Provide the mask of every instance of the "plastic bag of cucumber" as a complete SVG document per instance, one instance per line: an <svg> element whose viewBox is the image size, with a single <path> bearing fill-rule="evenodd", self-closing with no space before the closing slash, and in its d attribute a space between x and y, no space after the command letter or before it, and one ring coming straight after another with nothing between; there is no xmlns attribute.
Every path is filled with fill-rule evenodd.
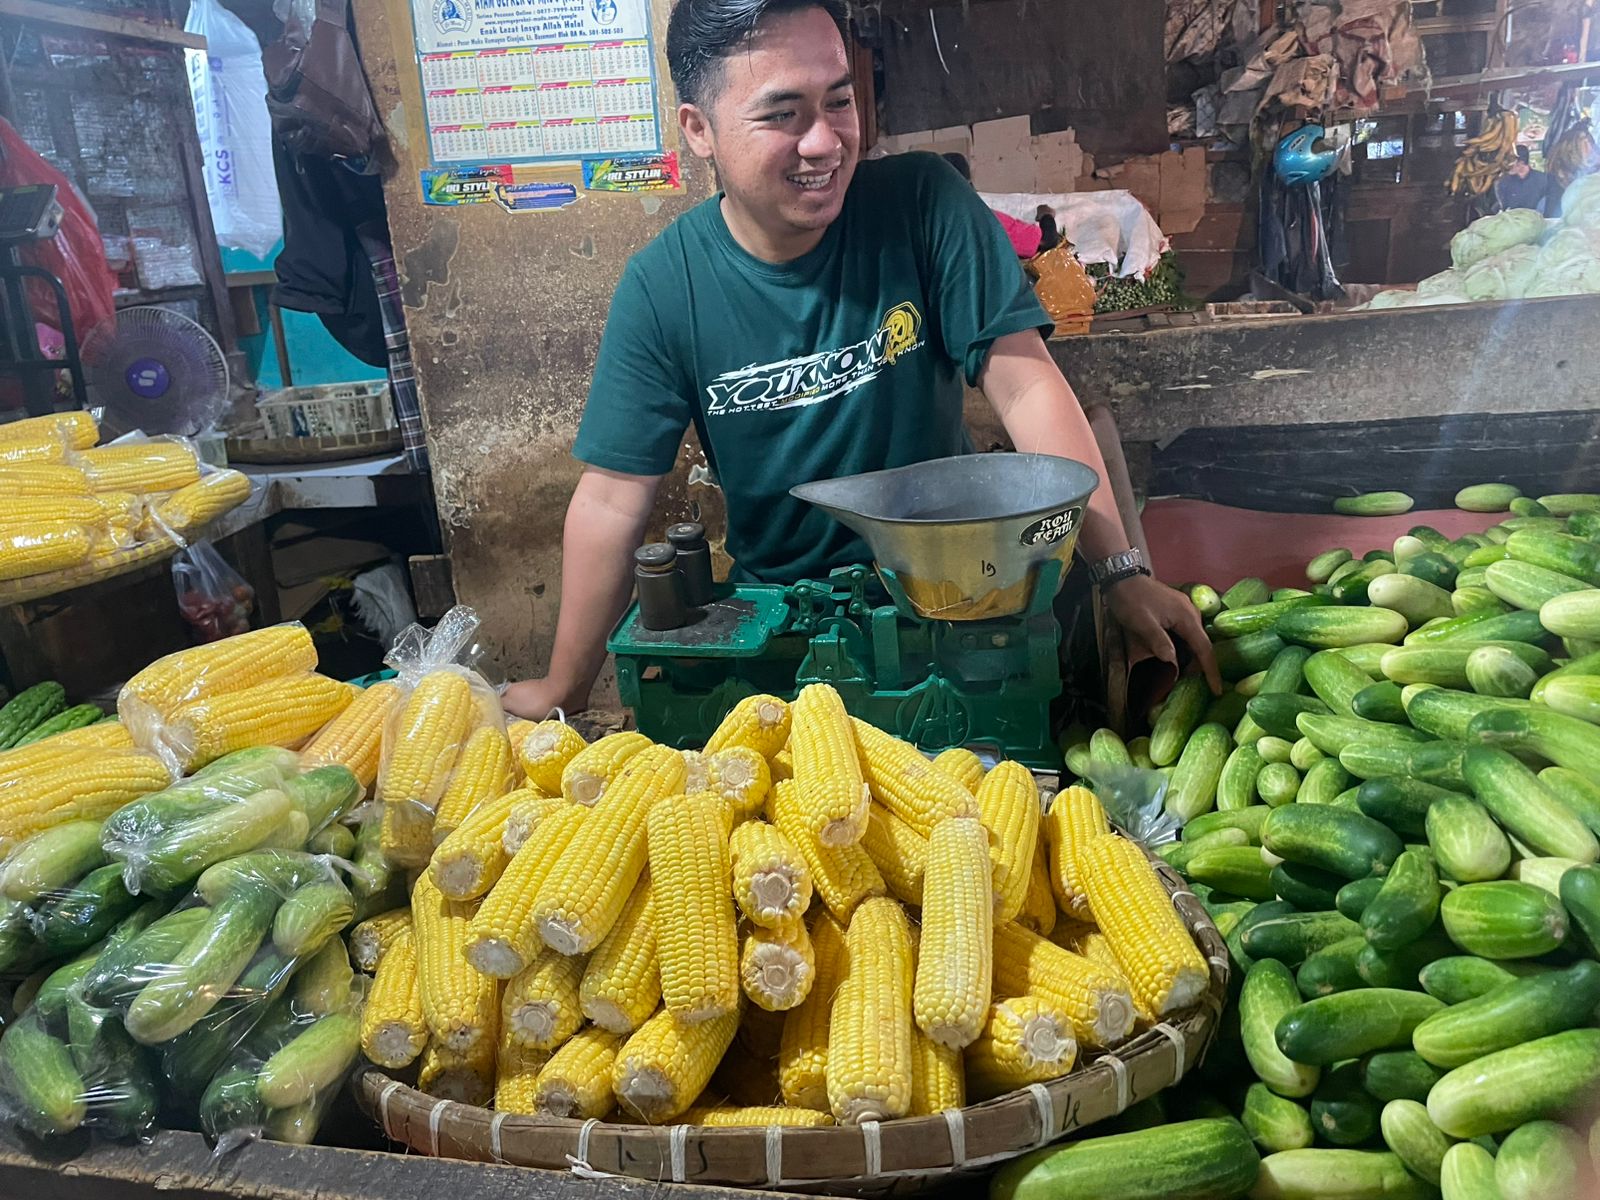
<svg viewBox="0 0 1600 1200"><path fill-rule="evenodd" d="M345 877L354 837L339 821L361 797L359 781L342 765L301 771L294 753L269 747L230 754L189 779L127 805L105 820L66 823L20 844L0 865L0 971L34 970L13 995L14 1018L0 1037L0 1118L40 1138L86 1130L112 1137L145 1135L157 1121L202 1128L222 1151L256 1136L306 1142L358 1052L359 993L340 933L358 909Z"/></svg>
<svg viewBox="0 0 1600 1200"><path fill-rule="evenodd" d="M1507 485L1466 489L1461 507L1508 514L1485 533L1451 541L1425 526L1368 555L1331 549L1308 564L1306 589L1271 593L1253 580L1194 597L1207 615L1230 692L1214 699L1201 687L1180 687L1156 715L1150 737L1125 744L1106 732L1069 749L1069 764L1081 774L1092 760L1124 761L1170 773L1167 810L1185 821L1181 839L1162 853L1185 874L1229 941L1238 993L1199 1081L1232 1115L1170 1127L1144 1146L1119 1135L1042 1151L1000 1171L995 1196L1325 1198L1372 1200L1440 1195L1449 1200L1546 1200L1595 1195L1600 1106L1600 840L1600 495L1525 497Z"/></svg>

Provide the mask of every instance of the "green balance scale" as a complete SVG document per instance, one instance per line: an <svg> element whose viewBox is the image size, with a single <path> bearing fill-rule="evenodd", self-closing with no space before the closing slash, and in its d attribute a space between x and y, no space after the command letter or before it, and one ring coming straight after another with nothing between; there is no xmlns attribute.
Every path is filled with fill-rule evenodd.
<svg viewBox="0 0 1600 1200"><path fill-rule="evenodd" d="M710 603L688 611L689 623L671 630L646 629L636 603L610 636L622 701L633 710L639 730L663 744L686 749L704 744L727 711L747 694L770 693L791 700L806 684L831 683L851 713L930 752L961 744L1008 757L1043 771L1063 765L1050 728L1050 705L1063 690L1058 652L1061 631L1051 606L1070 566L1087 502L1100 479L1082 463L1047 455L995 453L954 457L795 487L792 494L817 506L862 536L874 554L873 568L856 565L791 585L717 585Z"/></svg>

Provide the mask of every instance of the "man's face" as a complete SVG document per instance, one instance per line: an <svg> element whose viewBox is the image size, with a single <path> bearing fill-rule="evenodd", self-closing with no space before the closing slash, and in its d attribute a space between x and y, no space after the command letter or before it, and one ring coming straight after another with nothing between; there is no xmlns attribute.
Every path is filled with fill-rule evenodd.
<svg viewBox="0 0 1600 1200"><path fill-rule="evenodd" d="M1528 162L1519 159L1511 168L1512 174L1519 178L1526 178L1531 172L1531 167Z"/></svg>
<svg viewBox="0 0 1600 1200"><path fill-rule="evenodd" d="M755 226L770 241L781 246L819 234L838 217L859 154L859 128L851 77L842 38L828 14L818 7L778 15L763 21L747 47L719 63L720 85L702 107L683 105L679 117L687 140L698 157L714 158L722 186L738 218Z"/></svg>

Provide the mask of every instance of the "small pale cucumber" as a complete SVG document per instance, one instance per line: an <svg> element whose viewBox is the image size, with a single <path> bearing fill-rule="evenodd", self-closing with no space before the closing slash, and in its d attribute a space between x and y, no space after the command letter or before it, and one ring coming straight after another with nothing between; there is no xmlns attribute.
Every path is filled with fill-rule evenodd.
<svg viewBox="0 0 1600 1200"><path fill-rule="evenodd" d="M1257 775L1256 785L1259 796L1269 808L1278 808L1292 804L1296 799L1301 783L1301 777L1291 764L1285 763L1266 763Z"/></svg>
<svg viewBox="0 0 1600 1200"><path fill-rule="evenodd" d="M287 820L294 806L289 795L279 789L265 789L209 814L174 827L147 847L136 858L129 854L130 890L157 893L168 892L194 881L208 866L259 846L274 835Z"/></svg>
<svg viewBox="0 0 1600 1200"><path fill-rule="evenodd" d="M1252 924L1241 939L1245 951L1255 960L1276 960L1291 968L1300 965L1309 955L1361 933L1363 927L1335 911L1293 913Z"/></svg>
<svg viewBox="0 0 1600 1200"><path fill-rule="evenodd" d="M1439 880L1431 853L1426 848L1414 848L1402 852L1389 871L1380 890L1363 912L1360 925L1369 943L1379 951L1393 952L1416 941L1432 926L1438 914L1441 898Z"/></svg>
<svg viewBox="0 0 1600 1200"><path fill-rule="evenodd" d="M1444 1006L1437 1000L1421 992L1388 988L1370 988L1339 993L1308 1001L1285 1015L1276 1027L1275 1037L1279 1050L1296 1062L1322 1067L1375 1051L1408 1048L1414 1028Z"/></svg>
<svg viewBox="0 0 1600 1200"><path fill-rule="evenodd" d="M1359 1064L1347 1061L1326 1072L1311 1098L1310 1113L1314 1130L1324 1142L1340 1147L1358 1147L1374 1141L1378 1135L1380 1107L1360 1084Z"/></svg>
<svg viewBox="0 0 1600 1200"><path fill-rule="evenodd" d="M1357 795L1357 804L1362 813L1385 824L1402 835L1418 838L1426 835L1428 814L1434 804L1446 799L1455 798L1457 794L1431 784L1403 777L1369 779L1360 786Z"/></svg>
<svg viewBox="0 0 1600 1200"><path fill-rule="evenodd" d="M1091 761L1088 744L1086 741L1066 747L1063 752L1064 762L1068 771L1076 777L1082 778L1087 775Z"/></svg>
<svg viewBox="0 0 1600 1200"><path fill-rule="evenodd" d="M1541 674L1507 646L1481 645L1472 651L1466 662L1466 678L1473 691L1481 695L1497 697L1526 698Z"/></svg>
<svg viewBox="0 0 1600 1200"><path fill-rule="evenodd" d="M1510 865L1511 847L1504 833L1482 805L1468 797L1446 792L1430 805L1426 821L1426 835L1439 867L1446 877L1464 883L1477 883L1500 879Z"/></svg>
<svg viewBox="0 0 1600 1200"><path fill-rule="evenodd" d="M1343 655L1332 651L1319 651L1306 660L1304 673L1306 681L1318 698L1336 715L1354 716L1353 701L1356 694L1375 683L1373 678Z"/></svg>
<svg viewBox="0 0 1600 1200"><path fill-rule="evenodd" d="M1495 1181L1495 1159L1491 1152L1475 1142L1458 1142L1451 1145L1442 1162L1440 1185L1443 1200L1504 1200Z"/></svg>
<svg viewBox="0 0 1600 1200"><path fill-rule="evenodd" d="M1450 539L1433 527L1425 525L1413 526L1407 534L1422 541L1432 550L1436 552L1441 552L1451 544Z"/></svg>
<svg viewBox="0 0 1600 1200"><path fill-rule="evenodd" d="M1336 895L1335 906L1338 911L1353 920L1359 921L1365 910L1382 888L1383 876L1369 876L1343 884Z"/></svg>
<svg viewBox="0 0 1600 1200"><path fill-rule="evenodd" d="M1216 805L1219 811L1239 811L1255 805L1256 796L1256 779L1264 763L1257 745L1242 745L1235 748L1226 760L1217 784Z"/></svg>
<svg viewBox="0 0 1600 1200"><path fill-rule="evenodd" d="M1528 1123L1511 1132L1501 1145L1495 1159L1495 1184L1504 1200L1552 1200L1557 1197L1577 1197L1590 1173L1587 1145L1574 1131L1554 1121L1541 1120Z"/></svg>
<svg viewBox="0 0 1600 1200"><path fill-rule="evenodd" d="M1307 806L1291 805L1274 810L1262 827L1262 846L1282 858L1350 879L1386 873L1403 848L1398 836L1384 825L1361 814L1325 805Z"/></svg>
<svg viewBox="0 0 1600 1200"><path fill-rule="evenodd" d="M1363 719L1394 724L1403 724L1407 720L1402 702L1400 686L1387 680L1365 686L1351 698L1351 715Z"/></svg>
<svg viewBox="0 0 1600 1200"><path fill-rule="evenodd" d="M1600 590L1590 588L1580 591L1571 591L1548 599L1539 609L1540 622L1551 632L1559 636L1592 640L1600 638Z"/></svg>
<svg viewBox="0 0 1600 1200"><path fill-rule="evenodd" d="M1308 1000L1366 986L1357 968L1357 957L1366 945L1364 937L1358 935L1327 947L1309 956L1296 971L1296 984L1301 996Z"/></svg>
<svg viewBox="0 0 1600 1200"><path fill-rule="evenodd" d="M1407 494L1397 491L1365 493L1348 497L1341 497L1334 500L1333 509L1336 514L1355 516L1392 516L1409 512L1414 506L1414 500Z"/></svg>
<svg viewBox="0 0 1600 1200"><path fill-rule="evenodd" d="M1600 1028L1571 1030L1522 1043L1476 1060L1449 1072L1429 1093L1428 1108L1434 1123L1450 1137L1465 1138L1501 1133L1537 1119L1562 1115L1590 1102L1600 1090Z"/></svg>
<svg viewBox="0 0 1600 1200"><path fill-rule="evenodd" d="M1240 1117L1241 1123L1258 1147L1269 1153L1309 1147L1314 1139L1311 1117L1304 1106L1274 1093L1263 1082L1252 1083L1247 1091Z"/></svg>
<svg viewBox="0 0 1600 1200"><path fill-rule="evenodd" d="M34 835L18 844L0 866L0 898L33 905L47 895L67 887L84 875L108 861L100 845L100 821L85 820L68 822Z"/></svg>
<svg viewBox="0 0 1600 1200"><path fill-rule="evenodd" d="M1408 727L1307 712L1295 718L1299 732L1326 754L1336 756L1346 747L1357 742L1395 746L1414 745L1431 740L1428 734Z"/></svg>
<svg viewBox="0 0 1600 1200"><path fill-rule="evenodd" d="M1308 712L1327 715L1331 712L1325 703L1315 697L1286 693L1270 693L1248 700L1247 711L1251 719L1268 734L1294 742L1301 736L1296 723L1300 713Z"/></svg>
<svg viewBox="0 0 1600 1200"><path fill-rule="evenodd" d="M1413 1048L1430 1063L1447 1069L1533 1039L1575 1028L1588 1022L1600 1000L1600 963L1581 961L1568 968L1511 980L1476 998L1452 1006L1425 1020L1413 1033Z"/></svg>
<svg viewBox="0 0 1600 1200"><path fill-rule="evenodd" d="M46 1028L42 1020L25 1014L0 1035L0 1102L19 1125L40 1137L61 1136L75 1131L87 1116L87 1087L73 1061L67 1044L55 1037Z"/></svg>
<svg viewBox="0 0 1600 1200"><path fill-rule="evenodd" d="M1304 772L1309 771L1313 766L1327 758L1309 739L1303 737L1292 744L1289 762L1299 771Z"/></svg>
<svg viewBox="0 0 1600 1200"><path fill-rule="evenodd" d="M1256 1185L1249 1194L1252 1200L1437 1200L1438 1191L1410 1172L1398 1156L1387 1151L1312 1148L1271 1154L1262 1160Z"/></svg>
<svg viewBox="0 0 1600 1200"><path fill-rule="evenodd" d="M1222 829L1240 829L1246 832L1251 843L1259 844L1260 830L1271 810L1266 805L1253 805L1244 809L1202 814L1184 825L1181 836L1186 843Z"/></svg>
<svg viewBox="0 0 1600 1200"><path fill-rule="evenodd" d="M1219 671L1225 680L1232 682L1270 667L1274 659L1287 643L1271 630L1242 636L1218 643L1213 648Z"/></svg>
<svg viewBox="0 0 1600 1200"><path fill-rule="evenodd" d="M1542 695L1542 703L1556 713L1582 720L1592 724L1600 724L1600 676L1580 675L1570 675L1548 681Z"/></svg>
<svg viewBox="0 0 1600 1200"><path fill-rule="evenodd" d="M1246 699L1252 698L1260 693L1261 686L1266 680L1268 672L1264 669L1236 682L1232 690Z"/></svg>
<svg viewBox="0 0 1600 1200"><path fill-rule="evenodd" d="M1363 1087L1376 1099L1385 1103L1404 1099L1425 1102L1429 1089L1446 1073L1427 1062L1412 1050L1378 1051L1365 1057L1360 1065Z"/></svg>
<svg viewBox="0 0 1600 1200"><path fill-rule="evenodd" d="M1089 744L1091 760L1104 765L1132 766L1132 760L1126 745L1116 732L1108 728L1102 728L1096 730L1091 736Z"/></svg>
<svg viewBox="0 0 1600 1200"><path fill-rule="evenodd" d="M1380 1125L1384 1142L1405 1164L1408 1169L1427 1182L1437 1186L1440 1180L1444 1156L1454 1142L1434 1126L1423 1104L1411 1099L1397 1099L1387 1103L1380 1114Z"/></svg>
<svg viewBox="0 0 1600 1200"><path fill-rule="evenodd" d="M1409 629L1433 619L1455 616L1450 592L1420 577L1397 573L1374 579L1368 587L1367 602L1377 608L1395 611L1406 620ZM1371 640L1386 640L1380 637Z"/></svg>
<svg viewBox="0 0 1600 1200"><path fill-rule="evenodd" d="M1555 857L1521 857L1513 864L1509 873L1509 878L1537 886L1554 895L1559 895L1559 881L1567 871L1582 865L1571 859Z"/></svg>
<svg viewBox="0 0 1600 1200"><path fill-rule="evenodd" d="M1545 603L1560 595L1591 590L1591 585L1560 572L1508 557L1488 565L1485 574L1485 585L1494 595L1514 608L1538 613Z"/></svg>
<svg viewBox="0 0 1600 1200"><path fill-rule="evenodd" d="M1328 550L1316 555L1308 564L1306 570L1307 579L1314 584L1326 583L1337 568L1351 561L1354 557L1351 551L1342 547Z"/></svg>
<svg viewBox="0 0 1600 1200"><path fill-rule="evenodd" d="M354 899L344 884L334 879L305 884L288 895L276 912L273 925L273 943L284 954L293 957L307 956L315 952L331 937L350 923L354 913Z"/></svg>
<svg viewBox="0 0 1600 1200"><path fill-rule="evenodd" d="M1202 583L1193 585L1187 589L1188 598L1204 619L1209 619L1221 612L1223 607L1220 595L1214 588Z"/></svg>
<svg viewBox="0 0 1600 1200"><path fill-rule="evenodd" d="M1403 571L1410 561L1420 555L1429 552L1429 544L1408 534L1396 538L1393 544L1392 559Z"/></svg>
<svg viewBox="0 0 1600 1200"><path fill-rule="evenodd" d="M283 1108L307 1102L337 1085L357 1056L360 1045L360 1021L355 1014L337 1013L320 1019L271 1056L261 1068L256 1090L268 1108Z"/></svg>
<svg viewBox="0 0 1600 1200"><path fill-rule="evenodd" d="M1189 860L1186 873L1188 878L1232 895L1263 901L1271 900L1275 894L1270 881L1270 868L1255 847L1226 847L1199 853Z"/></svg>
<svg viewBox="0 0 1600 1200"><path fill-rule="evenodd" d="M1315 592L1300 588L1275 588L1271 595L1271 602L1277 602L1311 596L1323 596L1331 600L1327 593Z"/></svg>
<svg viewBox="0 0 1600 1200"><path fill-rule="evenodd" d="M1457 615L1468 615L1478 613L1502 613L1510 611L1509 607L1482 585L1455 589L1451 594L1452 607Z"/></svg>
<svg viewBox="0 0 1600 1200"><path fill-rule="evenodd" d="M1538 887L1515 881L1501 881L1464 884L1446 895L1440 907L1441 920L1452 941L1468 953L1491 959L1513 959L1532 958L1551 952L1562 944L1568 932L1568 917L1558 898Z"/></svg>
<svg viewBox="0 0 1600 1200"><path fill-rule="evenodd" d="M1554 516L1568 517L1581 513L1600 512L1600 495L1589 493L1560 493L1538 497L1538 503Z"/></svg>
<svg viewBox="0 0 1600 1200"><path fill-rule="evenodd" d="M1540 623L1536 612L1513 611L1504 613L1455 618L1436 627L1425 640L1431 642L1477 641L1518 642L1538 645L1550 636ZM1458 580L1458 586L1481 586Z"/></svg>
<svg viewBox="0 0 1600 1200"><path fill-rule="evenodd" d="M1214 808L1218 784L1232 744L1228 729L1222 724L1203 724L1193 731L1182 751L1174 771L1166 794L1165 811L1183 822Z"/></svg>
<svg viewBox="0 0 1600 1200"><path fill-rule="evenodd" d="M1248 846L1251 841L1243 829L1218 829L1200 838L1166 844L1157 850L1158 856L1180 872L1185 870L1195 855L1218 848Z"/></svg>
<svg viewBox="0 0 1600 1200"><path fill-rule="evenodd" d="M1312 607L1295 609L1279 617L1273 632L1286 641L1318 649L1353 646L1370 643L1398 643L1409 629L1406 617L1387 608Z"/></svg>
<svg viewBox="0 0 1600 1200"><path fill-rule="evenodd" d="M1031 1152L1002 1166L990 1185L989 1200L1054 1200L1066 1196L1085 1197L1114 1196L1121 1200L1164 1200L1169 1197L1193 1200L1221 1200L1245 1195L1258 1175L1260 1159L1249 1136L1236 1120L1206 1118L1102 1137L1081 1139Z"/></svg>
<svg viewBox="0 0 1600 1200"><path fill-rule="evenodd" d="M1354 781L1335 758L1323 758L1313 764L1303 777L1297 795L1297 802L1308 804L1332 804Z"/></svg>
<svg viewBox="0 0 1600 1200"><path fill-rule="evenodd" d="M1333 587L1334 604L1354 607L1357 611L1370 612L1378 610L1355 608L1366 604L1371 583L1376 579L1396 573L1396 566L1386 559L1376 559L1364 563L1359 569L1340 577Z"/></svg>
<svg viewBox="0 0 1600 1200"><path fill-rule="evenodd" d="M1281 693L1295 693L1304 689L1304 665L1312 653L1308 648L1297 646L1286 646L1277 652L1266 669L1258 695Z"/></svg>
<svg viewBox="0 0 1600 1200"><path fill-rule="evenodd" d="M1152 760L1159 766L1168 766L1176 763L1191 734L1199 726L1201 717L1211 697L1206 681L1201 676L1191 675L1179 679L1173 688L1152 730L1150 751Z"/></svg>
<svg viewBox="0 0 1600 1200"><path fill-rule="evenodd" d="M1410 943L1392 951L1382 951L1369 944L1357 957L1357 970L1369 987L1420 990L1420 972L1432 962L1455 953L1457 948L1439 928L1431 928L1425 935Z"/></svg>
<svg viewBox="0 0 1600 1200"><path fill-rule="evenodd" d="M1439 644L1397 647L1384 656L1382 668L1385 677L1401 685L1424 683L1444 688L1465 688L1471 680L1466 666L1472 655L1486 647L1495 647L1514 657L1537 677L1554 666L1549 655L1537 647L1521 642L1497 642L1459 639Z"/></svg>
<svg viewBox="0 0 1600 1200"><path fill-rule="evenodd" d="M1252 744L1260 755L1264 765L1269 763L1292 764L1293 744L1291 740L1270 735L1264 735Z"/></svg>
<svg viewBox="0 0 1600 1200"><path fill-rule="evenodd" d="M1344 769L1356 779L1369 780L1403 776L1407 773L1410 757L1410 748L1385 745L1367 746L1357 742L1346 745L1339 753L1339 760Z"/></svg>
<svg viewBox="0 0 1600 1200"><path fill-rule="evenodd" d="M1540 855L1570 858L1583 862L1600 860L1600 842L1581 820L1546 788L1533 771L1510 753L1488 746L1473 746L1465 757L1465 775L1477 798L1501 826Z"/></svg>
<svg viewBox="0 0 1600 1200"><path fill-rule="evenodd" d="M1495 513L1508 511L1511 502L1523 496L1521 490L1514 485L1501 482L1495 482L1468 486L1461 489L1455 496L1456 507L1468 512Z"/></svg>
<svg viewBox="0 0 1600 1200"><path fill-rule="evenodd" d="M1247 1057L1258 1078L1279 1095L1294 1098L1308 1097L1315 1089L1322 1075L1318 1066L1306 1064L1285 1055L1275 1039L1275 1032L1283 1019L1301 1006L1302 1000L1293 975L1283 963L1270 959L1253 963L1246 975L1239 999L1240 1032Z"/></svg>
<svg viewBox="0 0 1600 1200"><path fill-rule="evenodd" d="M136 935L101 953L90 972L83 981L80 990L89 1003L103 1007L120 1007L177 956L212 915L205 906L195 906L169 913Z"/></svg>

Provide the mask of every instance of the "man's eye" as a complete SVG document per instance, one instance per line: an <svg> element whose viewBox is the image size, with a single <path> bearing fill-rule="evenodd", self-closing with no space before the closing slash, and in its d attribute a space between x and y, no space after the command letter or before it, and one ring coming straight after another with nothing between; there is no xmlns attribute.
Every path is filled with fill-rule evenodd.
<svg viewBox="0 0 1600 1200"><path fill-rule="evenodd" d="M766 123L780 123L794 117L793 111L783 111L763 115L760 120Z"/></svg>
<svg viewBox="0 0 1600 1200"><path fill-rule="evenodd" d="M854 105L854 101L853 97L845 97L840 99L829 102L829 108L835 111L843 111L851 109Z"/></svg>

